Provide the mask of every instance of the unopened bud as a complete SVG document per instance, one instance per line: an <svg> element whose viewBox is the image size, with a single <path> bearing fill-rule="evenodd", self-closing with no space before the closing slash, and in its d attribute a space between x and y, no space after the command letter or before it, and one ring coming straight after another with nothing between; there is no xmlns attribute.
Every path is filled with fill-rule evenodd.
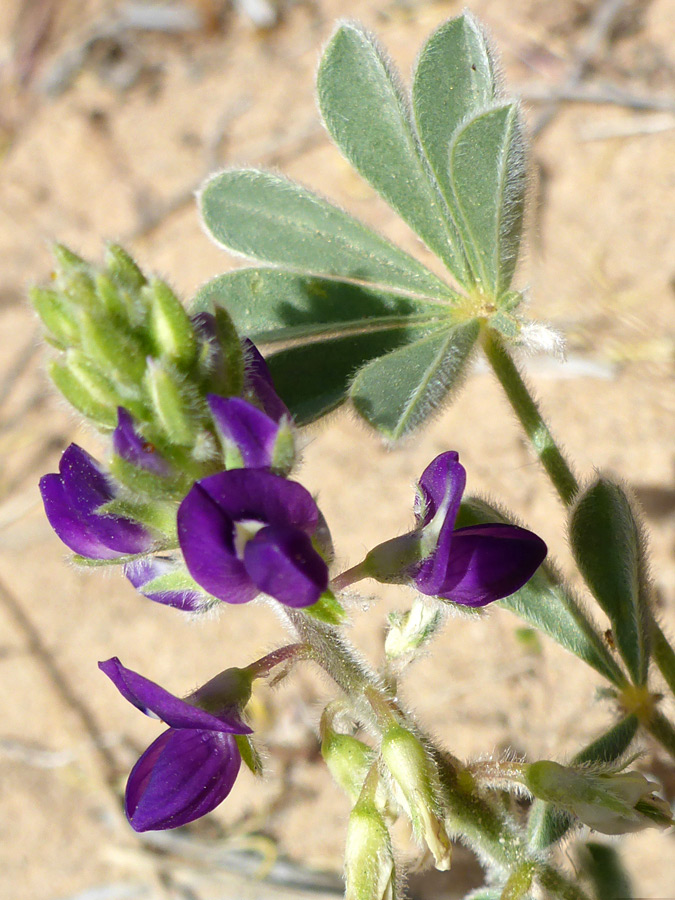
<svg viewBox="0 0 675 900"><path fill-rule="evenodd" d="M29 291L29 298L44 325L55 339L65 348L77 344L79 340L79 334L76 319L59 292L53 290L34 287Z"/></svg>
<svg viewBox="0 0 675 900"><path fill-rule="evenodd" d="M145 370L145 357L140 343L127 332L111 326L110 321L105 318L83 312L79 318L83 350L90 359L96 361L106 369L115 380L129 386L137 386L142 380Z"/></svg>
<svg viewBox="0 0 675 900"><path fill-rule="evenodd" d="M439 808L437 797L439 792L438 777L435 764L420 740L409 731L397 724L392 724L386 731L382 739L381 756L402 796L403 802L412 823L415 836L428 847L434 858L437 869L444 871L450 868L451 856L451 844Z"/></svg>
<svg viewBox="0 0 675 900"><path fill-rule="evenodd" d="M345 856L345 877L346 883L345 900L396 900L396 874L391 839L383 817L371 799L364 797L358 801L352 810L348 823Z"/></svg>
<svg viewBox="0 0 675 900"><path fill-rule="evenodd" d="M354 804L360 796L367 775L374 763L375 753L373 749L353 736L335 731L333 727L334 713L330 706L323 713L320 729L322 741L321 752L331 774L338 785L348 796Z"/></svg>
<svg viewBox="0 0 675 900"><path fill-rule="evenodd" d="M651 826L667 827L674 824L669 805L654 794L655 784L638 772L611 772L601 773L567 767L552 761L540 761L524 767L524 783L534 796L562 808L576 816L581 822L604 834L617 834L637 832Z"/></svg>
<svg viewBox="0 0 675 900"><path fill-rule="evenodd" d="M385 640L385 651L388 659L395 659L414 653L426 643L438 629L442 622L442 615L440 606L423 599L417 598L409 611L402 613L393 613L389 615L390 627Z"/></svg>
<svg viewBox="0 0 675 900"><path fill-rule="evenodd" d="M183 398L176 380L161 364L150 358L147 361L147 366L145 382L158 420L171 442L181 446L191 446L194 441L194 433L187 405Z"/></svg>
<svg viewBox="0 0 675 900"><path fill-rule="evenodd" d="M144 290L144 294L149 303L150 311L150 326L152 339L158 354L174 363L181 368L189 368L195 360L197 351L197 342L190 318L182 305L168 285L160 280L154 278Z"/></svg>
<svg viewBox="0 0 675 900"><path fill-rule="evenodd" d="M226 310L217 305L214 311L215 329L215 338L222 357L222 370L221 375L222 383L220 392L225 396L235 396L243 394L244 384L244 359L241 341L233 322Z"/></svg>
<svg viewBox="0 0 675 900"><path fill-rule="evenodd" d="M77 352L70 352L66 364L53 361L49 366L49 374L55 385L73 407L86 417L106 428L114 428L117 420L117 409L119 399L112 384L85 358Z"/></svg>
<svg viewBox="0 0 675 900"><path fill-rule="evenodd" d="M122 248L115 244L108 244L105 255L105 262L108 274L119 286L134 292L138 291L146 284L147 280L140 269L128 253Z"/></svg>

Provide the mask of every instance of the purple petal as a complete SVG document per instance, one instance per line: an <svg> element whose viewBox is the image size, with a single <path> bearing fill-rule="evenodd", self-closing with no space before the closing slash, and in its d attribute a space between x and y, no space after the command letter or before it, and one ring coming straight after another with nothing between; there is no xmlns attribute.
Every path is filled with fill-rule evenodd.
<svg viewBox="0 0 675 900"><path fill-rule="evenodd" d="M442 505L448 493L451 499L447 517L450 521L450 528L454 524L466 483L466 473L464 468L459 462L458 452L448 451L437 456L427 467L419 480L419 493L416 499L415 510L419 528L428 524Z"/></svg>
<svg viewBox="0 0 675 900"><path fill-rule="evenodd" d="M172 727L179 729L199 729L238 734L251 733L251 729L241 721L237 714L227 709L217 716L176 697L155 683L135 672L123 666L116 656L106 661L99 663L99 667L113 682L122 695L132 704L146 715L153 714Z"/></svg>
<svg viewBox="0 0 675 900"><path fill-rule="evenodd" d="M454 534L453 529L459 509L466 482L466 473L459 461L458 454L452 450L436 457L425 470L420 479L416 499L416 517L418 521L418 530L427 529L426 539L428 546L422 548L430 554L417 571L419 582L436 586L444 582Z"/></svg>
<svg viewBox="0 0 675 900"><path fill-rule="evenodd" d="M40 489L48 521L62 541L73 551L85 557L99 559L114 559L120 556L145 552L153 546L153 538L143 526L126 518L112 515L98 515L96 509L113 499L114 495L111 485L92 457L73 443L63 454L60 464L60 475L50 474L40 479Z"/></svg>
<svg viewBox="0 0 675 900"><path fill-rule="evenodd" d="M225 799L231 790L240 768L241 758L235 740L231 736L198 729L177 730L170 728L154 741L137 762L128 779L125 800L126 813L130 823L137 832L172 828L187 824L211 811Z"/></svg>
<svg viewBox="0 0 675 900"><path fill-rule="evenodd" d="M244 552L244 563L248 573L260 590L289 606L299 608L311 605L317 601L328 585L328 570L324 561L314 549L310 539L303 531L285 526L269 526L260 530L246 545Z"/></svg>
<svg viewBox="0 0 675 900"><path fill-rule="evenodd" d="M149 556L125 564L124 573L133 586L145 597L154 601L186 611L197 611L203 609L209 602L211 598L197 589L167 590L149 592L144 589L145 585L157 578L175 571L177 567L176 561L170 558Z"/></svg>
<svg viewBox="0 0 675 900"><path fill-rule="evenodd" d="M480 607L510 595L522 587L532 576L546 556L547 550L545 543L536 535L526 529L506 524L488 524L459 529L453 533L450 553L444 573L437 571L431 573L420 570L415 579L418 589L424 593L434 595L467 606Z"/></svg>
<svg viewBox="0 0 675 900"><path fill-rule="evenodd" d="M235 469L206 477L197 483L231 521L254 520L273 525L289 525L299 528L311 535L316 529L319 519L318 509L310 493L298 483L261 469Z"/></svg>
<svg viewBox="0 0 675 900"><path fill-rule="evenodd" d="M97 508L113 499L114 494L109 481L93 457L76 444L72 444L63 452L59 465L59 470L66 498L73 510L83 514L93 513Z"/></svg>
<svg viewBox="0 0 675 900"><path fill-rule="evenodd" d="M215 423L226 441L231 442L239 450L245 467L252 468L263 468L271 466L274 447L279 428L278 424L275 420L246 401L238 397L226 398L211 394L207 398Z"/></svg>
<svg viewBox="0 0 675 900"><path fill-rule="evenodd" d="M270 371L264 359L256 347L249 339L245 338L242 343L245 356L245 372L247 387L259 401L265 413L278 422L285 416L291 418L288 408L276 393Z"/></svg>
<svg viewBox="0 0 675 900"><path fill-rule="evenodd" d="M118 424L113 433L112 438L113 452L131 464L163 476L168 475L170 471L168 464L135 430L132 416L125 408L118 407Z"/></svg>
<svg viewBox="0 0 675 900"><path fill-rule="evenodd" d="M236 555L234 547L234 523L203 488L199 481L191 489L182 502L177 515L178 537L187 568L194 580L210 594L228 603L243 603L251 601L260 592L247 575L243 564Z"/></svg>

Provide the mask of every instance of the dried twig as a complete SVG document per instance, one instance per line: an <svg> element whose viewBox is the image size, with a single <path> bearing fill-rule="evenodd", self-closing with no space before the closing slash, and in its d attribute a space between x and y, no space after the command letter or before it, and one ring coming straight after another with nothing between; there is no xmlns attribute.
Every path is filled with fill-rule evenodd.
<svg viewBox="0 0 675 900"><path fill-rule="evenodd" d="M566 102L615 105L637 110L675 112L675 100L672 96L635 94L612 84L595 85L553 86L538 82L534 82L514 88L514 92L529 102L555 103Z"/></svg>

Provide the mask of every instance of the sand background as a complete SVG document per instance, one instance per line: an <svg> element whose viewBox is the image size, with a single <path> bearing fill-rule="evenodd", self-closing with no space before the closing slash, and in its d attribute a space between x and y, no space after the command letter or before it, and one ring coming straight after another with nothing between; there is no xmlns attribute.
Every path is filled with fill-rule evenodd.
<svg viewBox="0 0 675 900"><path fill-rule="evenodd" d="M185 300L209 277L238 264L203 236L192 195L205 174L221 165L251 164L278 169L335 200L424 259L424 248L341 159L321 128L312 97L319 49L339 16L358 18L377 32L406 77L424 37L463 6L455 2L286 2L273 28L255 28L249 16L214 0L179 4L184 31L172 33L129 27L129 4L99 0L5 0L0 9L0 458L0 897L10 900L115 900L123 898L286 898L324 896L336 881L309 874L310 893L299 890L300 869L279 862L339 873L348 803L333 786L318 754L316 726L322 703L333 691L309 666L257 702L257 725L267 750L268 778L261 784L244 772L227 802L185 839L144 845L119 816L118 796L130 766L157 733L157 724L135 713L100 675L95 662L113 655L178 693L185 693L228 665L243 665L284 639L278 618L266 607L227 608L214 617L192 623L175 611L140 599L117 573L83 573L64 565L64 550L43 517L36 484L71 440L96 451L96 437L76 423L47 383L35 319L25 303L25 287L50 277L49 241L57 239L96 260L106 239L123 241L144 268L165 276ZM506 78L525 98L526 117L535 128L546 110L551 119L533 141L531 229L518 283L531 286L531 313L567 335L568 364L533 358L524 362L554 429L584 478L607 467L630 483L644 505L654 557L653 573L663 620L675 632L673 396L675 239L673 175L675 17L669 0L612 4L578 0L475 0L470 7L485 22L501 50ZM435 453L456 448L468 470L469 490L497 497L544 537L562 566L572 572L560 508L488 371L479 365L459 400L421 434L390 452L346 410L307 432L301 480L318 494L343 564L354 564L373 542L409 528L413 482ZM403 691L424 724L462 758L512 748L534 759L571 754L611 720L612 710L596 697L596 680L587 668L542 637L540 653L532 653L517 639L518 619L494 609L485 620L450 619L427 658L411 670ZM623 841L639 898L675 898L673 837L648 832ZM381 654L385 611L407 606L411 596L392 588L379 591L367 608L354 609L353 639L373 661ZM415 876L413 890L417 898L456 898L481 878L468 853L458 852L451 876ZM672 798L675 778L661 751L645 740L645 765L657 765ZM243 879L245 864L260 874L263 859L280 885ZM615 7L611 28L598 30L598 12ZM580 102L540 103L560 90Z"/></svg>

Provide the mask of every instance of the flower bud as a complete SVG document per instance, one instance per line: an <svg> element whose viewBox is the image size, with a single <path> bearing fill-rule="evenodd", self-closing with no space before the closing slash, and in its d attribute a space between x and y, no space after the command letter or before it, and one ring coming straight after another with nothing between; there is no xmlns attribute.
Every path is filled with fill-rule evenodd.
<svg viewBox="0 0 675 900"><path fill-rule="evenodd" d="M373 749L353 736L335 731L333 724L336 714L332 704L325 709L321 720L320 731L322 740L321 753L331 774L338 785L349 797L353 804L357 801L363 788L364 782L375 760L375 753Z"/></svg>
<svg viewBox="0 0 675 900"><path fill-rule="evenodd" d="M654 825L664 827L674 824L668 803L654 794L656 785L638 772L613 772L601 773L567 767L551 761L540 761L524 767L524 783L534 796L564 809L576 816L582 822L595 830L605 834L632 833Z"/></svg>
<svg viewBox="0 0 675 900"><path fill-rule="evenodd" d="M385 823L373 800L368 797L362 797L352 809L348 823L345 856L345 877L346 883L345 900L396 900L396 874L391 839Z"/></svg>
<svg viewBox="0 0 675 900"><path fill-rule="evenodd" d="M105 368L116 381L128 386L136 387L141 381L145 372L145 355L139 342L130 334L118 328L112 327L110 321L105 317L91 314L83 310L79 317L79 324L83 350L90 359L95 361Z"/></svg>
<svg viewBox="0 0 675 900"><path fill-rule="evenodd" d="M396 659L413 653L425 644L433 635L441 624L442 620L441 610L439 606L422 599L416 599L410 610L404 613L391 613L389 617L390 627L385 640L385 651L388 659Z"/></svg>
<svg viewBox="0 0 675 900"><path fill-rule="evenodd" d="M150 310L150 328L152 340L159 355L176 364L179 368L188 369L196 359L197 345L193 327L187 312L168 285L160 280L154 278L143 292L149 302Z"/></svg>
<svg viewBox="0 0 675 900"><path fill-rule="evenodd" d="M154 409L160 424L171 441L180 446L191 446L194 442L194 433L187 405L182 396L178 385L167 369L153 359L148 357L145 381Z"/></svg>
<svg viewBox="0 0 675 900"><path fill-rule="evenodd" d="M79 339L77 324L75 318L62 297L57 291L33 287L29 293L29 299L46 328L57 341L66 348L77 343Z"/></svg>
<svg viewBox="0 0 675 900"><path fill-rule="evenodd" d="M66 365L53 361L49 366L49 374L55 385L70 404L84 416L105 428L114 428L117 420L118 395L113 386L105 376L100 373L96 367L80 354L76 352L68 352Z"/></svg>
<svg viewBox="0 0 675 900"><path fill-rule="evenodd" d="M147 280L140 269L128 253L117 244L109 244L106 249L105 261L108 274L115 283L128 291L137 292L146 284Z"/></svg>
<svg viewBox="0 0 675 900"><path fill-rule="evenodd" d="M403 798L403 803L411 820L416 837L427 845L435 860L436 868L441 871L449 870L451 858L451 845L440 813L437 799L438 789L438 778L435 765L420 740L400 725L394 723L386 731L382 739L381 756Z"/></svg>

